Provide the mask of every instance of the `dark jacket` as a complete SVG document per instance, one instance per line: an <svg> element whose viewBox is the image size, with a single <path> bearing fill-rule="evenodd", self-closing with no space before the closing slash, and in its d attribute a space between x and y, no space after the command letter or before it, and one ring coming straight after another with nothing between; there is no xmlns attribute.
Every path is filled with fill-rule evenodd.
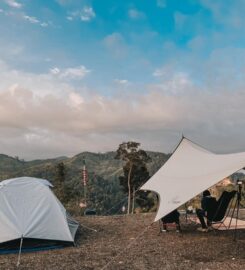
<svg viewBox="0 0 245 270"><path fill-rule="evenodd" d="M216 206L217 204L217 202L215 198L211 196L206 196L202 198L201 202L201 206L204 211L209 211L210 209L211 208Z"/></svg>
<svg viewBox="0 0 245 270"><path fill-rule="evenodd" d="M203 197L201 201L201 205L202 209L206 212L207 218L210 220L212 220L214 215L216 214L218 205L217 201L214 197L210 196L205 196L207 197Z"/></svg>

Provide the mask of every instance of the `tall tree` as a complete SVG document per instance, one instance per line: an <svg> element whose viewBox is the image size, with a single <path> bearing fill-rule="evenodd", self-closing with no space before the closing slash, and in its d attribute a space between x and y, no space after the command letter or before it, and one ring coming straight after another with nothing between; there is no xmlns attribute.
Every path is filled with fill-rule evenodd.
<svg viewBox="0 0 245 270"><path fill-rule="evenodd" d="M119 145L116 154L115 158L120 159L126 162L123 168L124 176L120 176L120 183L123 187L124 191L128 193L128 206L127 213L130 213L132 198L132 193L134 197L134 193L149 177L149 173L145 164L151 160L145 151L139 148L141 143L136 142L129 142L125 142Z"/></svg>

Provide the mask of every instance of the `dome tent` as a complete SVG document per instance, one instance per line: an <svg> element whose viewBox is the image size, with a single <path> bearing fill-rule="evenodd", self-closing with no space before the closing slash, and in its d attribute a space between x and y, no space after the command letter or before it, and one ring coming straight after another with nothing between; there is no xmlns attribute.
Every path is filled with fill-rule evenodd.
<svg viewBox="0 0 245 270"><path fill-rule="evenodd" d="M23 248L27 247L29 248L44 247L48 248L57 245L61 246L74 243L75 234L78 228L78 223L69 216L61 203L53 193L49 187L53 187L49 181L42 179L30 177L22 177L5 180L0 183L0 252L9 249L13 249L19 246L23 241Z"/></svg>

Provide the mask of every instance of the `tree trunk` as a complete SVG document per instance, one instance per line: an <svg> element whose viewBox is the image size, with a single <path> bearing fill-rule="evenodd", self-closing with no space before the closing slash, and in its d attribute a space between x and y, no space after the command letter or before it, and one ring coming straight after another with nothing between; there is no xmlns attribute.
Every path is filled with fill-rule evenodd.
<svg viewBox="0 0 245 270"><path fill-rule="evenodd" d="M133 187L132 201L132 209L131 213L133 214L134 213L135 203L135 187Z"/></svg>
<svg viewBox="0 0 245 270"><path fill-rule="evenodd" d="M132 164L130 164L130 167L128 175L128 205L127 214L130 214L131 202L131 187L130 183L131 177L132 168Z"/></svg>

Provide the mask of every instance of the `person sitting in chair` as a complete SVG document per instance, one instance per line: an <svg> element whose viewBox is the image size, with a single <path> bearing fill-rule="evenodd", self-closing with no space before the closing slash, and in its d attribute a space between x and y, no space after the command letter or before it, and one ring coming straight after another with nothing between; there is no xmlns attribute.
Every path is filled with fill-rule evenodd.
<svg viewBox="0 0 245 270"><path fill-rule="evenodd" d="M176 225L176 231L179 232L180 232L181 228L180 230L180 223L179 218L180 214L177 210L176 208L175 210L165 216L161 219L163 227L162 232L166 232L167 230L167 223L175 223Z"/></svg>
<svg viewBox="0 0 245 270"><path fill-rule="evenodd" d="M217 210L217 202L216 198L212 197L208 189L203 192L203 196L201 202L201 209L196 209L196 213L199 220L201 224L201 228L199 228L196 230L203 232L207 232L211 224L209 217L214 215ZM205 218L207 218L207 223L205 222Z"/></svg>

